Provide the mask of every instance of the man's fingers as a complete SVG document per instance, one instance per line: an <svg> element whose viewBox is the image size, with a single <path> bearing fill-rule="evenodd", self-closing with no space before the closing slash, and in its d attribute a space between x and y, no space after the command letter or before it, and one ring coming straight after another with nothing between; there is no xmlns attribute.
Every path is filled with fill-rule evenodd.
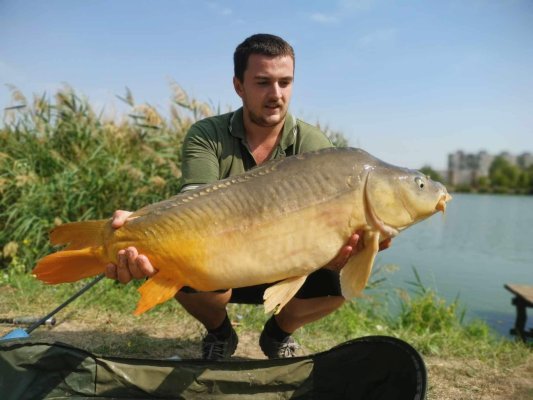
<svg viewBox="0 0 533 400"><path fill-rule="evenodd" d="M129 248L118 251L117 256L117 265L110 264L106 266L105 274L109 278L117 280L122 283L125 284L129 282L133 279L140 279L153 276L157 271L152 265L146 256L140 255L135 247L127 247Z"/></svg>
<svg viewBox="0 0 533 400"><path fill-rule="evenodd" d="M126 221L132 213L133 212L122 210L117 210L113 213L111 226L116 229L122 227Z"/></svg>
<svg viewBox="0 0 533 400"><path fill-rule="evenodd" d="M128 268L132 277L136 279L140 279L146 277L146 275L139 267L139 257L137 249L133 247L129 247L126 251L126 255L128 264Z"/></svg>
<svg viewBox="0 0 533 400"><path fill-rule="evenodd" d="M364 239L363 241L364 235L364 231L362 230L358 230L355 234L357 238L356 244L354 247L354 253L361 250L364 246Z"/></svg>
<svg viewBox="0 0 533 400"><path fill-rule="evenodd" d="M117 275L117 280L122 283L127 283L132 280L132 276L129 270L128 266L128 262L126 252L126 250L121 250L118 252Z"/></svg>
<svg viewBox="0 0 533 400"><path fill-rule="evenodd" d="M352 250L356 248L359 242L360 236L361 238L361 234L359 231L351 235L348 241L346 246L352 247Z"/></svg>
<svg viewBox="0 0 533 400"><path fill-rule="evenodd" d="M117 271L118 269L119 268L127 268L127 263L126 250L124 249L117 252Z"/></svg>
<svg viewBox="0 0 533 400"><path fill-rule="evenodd" d="M110 279L116 280L117 278L117 266L113 264L107 264L105 270L105 276Z"/></svg>
<svg viewBox="0 0 533 400"><path fill-rule="evenodd" d="M157 271L152 265L147 257L143 255L139 255L137 258L137 266L140 271L142 275L142 277L150 277L154 275Z"/></svg>
<svg viewBox="0 0 533 400"><path fill-rule="evenodd" d="M127 264L130 270L135 264L135 261L138 256L138 252L136 248L134 247L128 247L125 252L126 256Z"/></svg>
<svg viewBox="0 0 533 400"><path fill-rule="evenodd" d="M345 265L352 254L357 247L359 241L359 237L360 237L358 233L354 233L354 234L350 236L346 244L340 249L338 253L328 264L329 269L339 271Z"/></svg>
<svg viewBox="0 0 533 400"><path fill-rule="evenodd" d="M379 244L379 251L384 250L390 247L392 242L392 238L387 238Z"/></svg>
<svg viewBox="0 0 533 400"><path fill-rule="evenodd" d="M335 264L339 270L348 262L348 260L352 254L353 250L352 246L347 245L342 248L341 251L338 256Z"/></svg>
<svg viewBox="0 0 533 400"><path fill-rule="evenodd" d="M117 280L122 283L125 284L129 283L132 279L132 276L127 268L118 267L117 270Z"/></svg>

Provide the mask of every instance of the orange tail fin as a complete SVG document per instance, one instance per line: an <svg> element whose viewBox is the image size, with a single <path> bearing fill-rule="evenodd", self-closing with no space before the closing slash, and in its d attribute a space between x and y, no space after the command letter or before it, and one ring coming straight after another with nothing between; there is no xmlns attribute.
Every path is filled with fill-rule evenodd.
<svg viewBox="0 0 533 400"><path fill-rule="evenodd" d="M51 243L55 245L62 244L68 244L66 249L47 256L41 259L33 270L33 274L40 280L52 284L76 281L88 277L97 275L103 272L107 263L103 256L103 239L106 226L109 222L108 220L99 220L97 221L87 221L70 223L58 226L51 232L50 237Z"/></svg>
<svg viewBox="0 0 533 400"><path fill-rule="evenodd" d="M60 251L42 258L32 272L41 281L52 284L71 282L103 273L107 263L101 255L101 248L86 248L79 250L70 250Z"/></svg>
<svg viewBox="0 0 533 400"><path fill-rule="evenodd" d="M87 221L68 223L55 227L50 234L50 241L52 245L61 245L70 244L65 250L75 250L87 247L97 247L102 245L104 231L106 227L106 224L110 224L110 220L91 220Z"/></svg>
<svg viewBox="0 0 533 400"><path fill-rule="evenodd" d="M182 284L171 277L166 277L161 274L161 272L159 272L142 285L138 290L141 295L141 297L134 312L135 315L139 315L150 309L156 305L165 302L174 296L183 286Z"/></svg>

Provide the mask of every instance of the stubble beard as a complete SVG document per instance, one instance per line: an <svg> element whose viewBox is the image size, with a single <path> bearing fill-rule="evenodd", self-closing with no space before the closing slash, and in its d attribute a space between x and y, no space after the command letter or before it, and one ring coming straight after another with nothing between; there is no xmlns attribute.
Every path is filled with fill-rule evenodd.
<svg viewBox="0 0 533 400"><path fill-rule="evenodd" d="M247 110L250 121L256 125L263 127L274 127L278 125L284 121L286 117L288 109L284 108L283 108L281 112L279 120L276 121L278 122L272 122L268 121L268 119L260 115L255 114L251 110Z"/></svg>

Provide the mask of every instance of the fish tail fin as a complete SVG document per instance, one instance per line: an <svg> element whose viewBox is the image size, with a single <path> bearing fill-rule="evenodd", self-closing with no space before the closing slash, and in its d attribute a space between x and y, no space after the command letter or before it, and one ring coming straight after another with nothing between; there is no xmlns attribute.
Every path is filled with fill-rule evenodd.
<svg viewBox="0 0 533 400"><path fill-rule="evenodd" d="M166 276L163 276L161 272L159 272L143 284L137 291L141 294L141 298L138 303L133 315L139 315L159 304L163 303L173 297L183 286L183 285L174 278Z"/></svg>
<svg viewBox="0 0 533 400"><path fill-rule="evenodd" d="M51 231L50 236L50 240L53 245L68 245L65 249L49 255L39 260L36 266L32 272L39 280L52 284L68 282L73 282L84 278L94 276L104 272L107 263L103 255L103 238L106 226L110 220L94 220L69 223L58 226Z"/></svg>
<svg viewBox="0 0 533 400"><path fill-rule="evenodd" d="M87 247L82 249L60 251L40 259L32 272L36 278L46 283L53 284L71 282L103 273L107 263L102 256L102 247L94 248Z"/></svg>
<svg viewBox="0 0 533 400"><path fill-rule="evenodd" d="M97 247L102 245L106 224L110 224L110 220L90 220L63 224L56 227L50 232L50 241L53 246L69 244L65 250L75 250L87 247Z"/></svg>

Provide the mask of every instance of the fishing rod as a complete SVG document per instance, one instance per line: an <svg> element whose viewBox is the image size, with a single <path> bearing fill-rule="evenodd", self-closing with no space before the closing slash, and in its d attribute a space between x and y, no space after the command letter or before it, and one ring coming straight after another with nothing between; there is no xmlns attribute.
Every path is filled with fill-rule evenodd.
<svg viewBox="0 0 533 400"><path fill-rule="evenodd" d="M24 329L16 329L12 331L0 338L0 341L3 340L23 338L28 337L30 333L41 325L44 324L57 313L88 290L105 277L104 273L97 276L97 277L82 288L48 314L32 323L28 328Z"/></svg>
<svg viewBox="0 0 533 400"><path fill-rule="evenodd" d="M34 323L39 320L40 320L40 317L30 316L24 316L24 317L2 318L0 318L0 324L24 325L30 325ZM46 322L42 325L47 325L51 326L55 325L57 321L55 317L52 317L45 321Z"/></svg>

